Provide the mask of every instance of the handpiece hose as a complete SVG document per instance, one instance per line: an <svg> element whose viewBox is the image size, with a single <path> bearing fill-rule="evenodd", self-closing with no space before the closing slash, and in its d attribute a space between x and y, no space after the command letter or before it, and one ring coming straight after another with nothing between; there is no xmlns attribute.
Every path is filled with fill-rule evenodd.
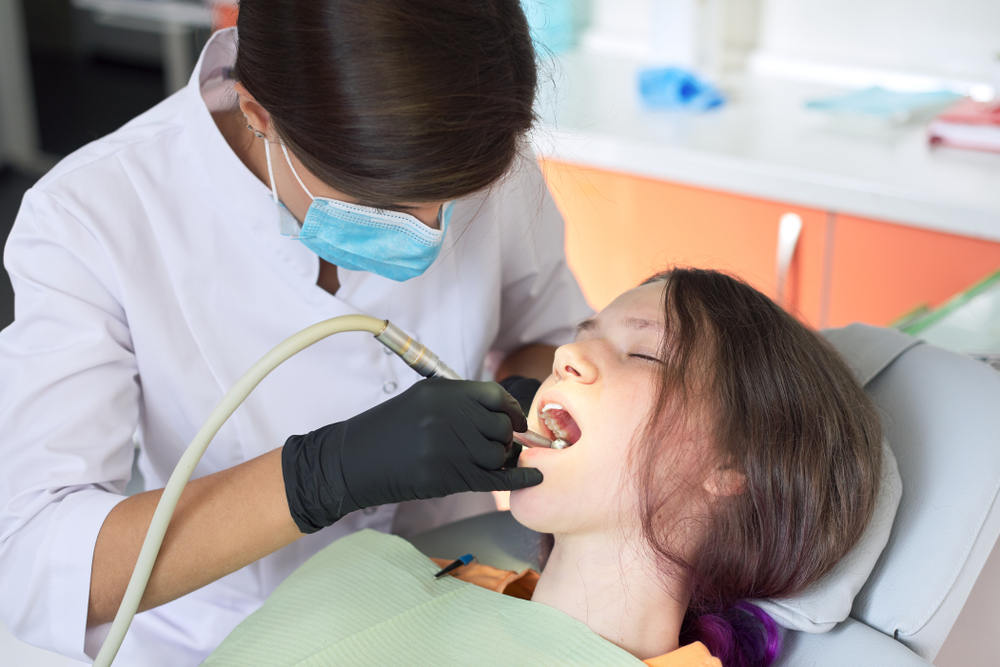
<svg viewBox="0 0 1000 667"><path fill-rule="evenodd" d="M120 647L143 596L168 526L182 492L212 439L225 422L267 374L296 353L330 335L350 331L366 331L376 335L386 327L387 321L364 315L347 315L329 319L306 328L278 344L253 365L228 391L210 415L182 455L166 484L156 507L123 598L107 636L94 663L98 667L110 666Z"/></svg>
<svg viewBox="0 0 1000 667"><path fill-rule="evenodd" d="M368 331L423 376L462 379L429 350L390 322L364 315L345 315L326 320L306 328L278 344L253 365L227 392L185 450L170 476L159 499L126 590L110 629L94 663L97 667L109 667L117 654L142 599L167 529L182 492L215 434L258 384L276 367L301 350L333 334L351 331ZM524 446L552 446L549 440L529 432L525 434L515 433L515 438Z"/></svg>

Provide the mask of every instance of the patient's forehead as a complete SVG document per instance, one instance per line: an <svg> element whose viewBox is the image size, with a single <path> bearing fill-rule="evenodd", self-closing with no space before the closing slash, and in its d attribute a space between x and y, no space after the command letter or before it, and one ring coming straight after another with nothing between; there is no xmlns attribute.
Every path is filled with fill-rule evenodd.
<svg viewBox="0 0 1000 667"><path fill-rule="evenodd" d="M639 286L624 293L618 297L595 316L580 323L577 327L577 339L598 337L624 331L640 333L650 337L658 338L664 331L664 319L662 301L663 283Z"/></svg>
<svg viewBox="0 0 1000 667"><path fill-rule="evenodd" d="M664 324L663 301L663 291L665 286L664 282L656 282L631 289L620 295L597 316L603 321L609 322L626 320L635 326L639 322L645 322L649 328L659 331L663 329Z"/></svg>

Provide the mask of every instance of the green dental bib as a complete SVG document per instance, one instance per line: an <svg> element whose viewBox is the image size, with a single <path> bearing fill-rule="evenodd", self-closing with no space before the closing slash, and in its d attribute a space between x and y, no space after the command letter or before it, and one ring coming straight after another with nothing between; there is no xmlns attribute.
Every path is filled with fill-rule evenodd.
<svg viewBox="0 0 1000 667"><path fill-rule="evenodd" d="M264 605L235 628L204 665L494 665L506 667L515 664L575 665L642 665L635 657L592 632L586 625L551 607L503 595L451 577L433 578L438 567L404 539L366 529L341 539L316 554L279 585Z"/></svg>

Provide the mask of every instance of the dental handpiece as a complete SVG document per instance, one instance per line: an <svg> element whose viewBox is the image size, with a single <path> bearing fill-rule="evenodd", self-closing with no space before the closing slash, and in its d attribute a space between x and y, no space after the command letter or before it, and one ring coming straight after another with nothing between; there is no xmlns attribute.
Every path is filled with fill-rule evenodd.
<svg viewBox="0 0 1000 667"><path fill-rule="evenodd" d="M400 328L386 320L385 327L375 338L398 356L408 365L424 377L439 377L458 380L462 379L460 375L450 368L435 354L424 345L407 334ZM530 430L522 433L514 431L513 440L525 447L563 449L568 445L563 439L551 440Z"/></svg>

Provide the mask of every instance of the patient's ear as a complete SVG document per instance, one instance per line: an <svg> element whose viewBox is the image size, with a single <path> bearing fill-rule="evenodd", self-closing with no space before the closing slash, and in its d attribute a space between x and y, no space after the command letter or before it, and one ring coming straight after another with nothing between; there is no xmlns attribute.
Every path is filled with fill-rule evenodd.
<svg viewBox="0 0 1000 667"><path fill-rule="evenodd" d="M717 497L722 497L736 495L743 493L746 487L746 477L742 472L735 468L725 465L720 465L710 472L703 483L703 488L711 495Z"/></svg>

